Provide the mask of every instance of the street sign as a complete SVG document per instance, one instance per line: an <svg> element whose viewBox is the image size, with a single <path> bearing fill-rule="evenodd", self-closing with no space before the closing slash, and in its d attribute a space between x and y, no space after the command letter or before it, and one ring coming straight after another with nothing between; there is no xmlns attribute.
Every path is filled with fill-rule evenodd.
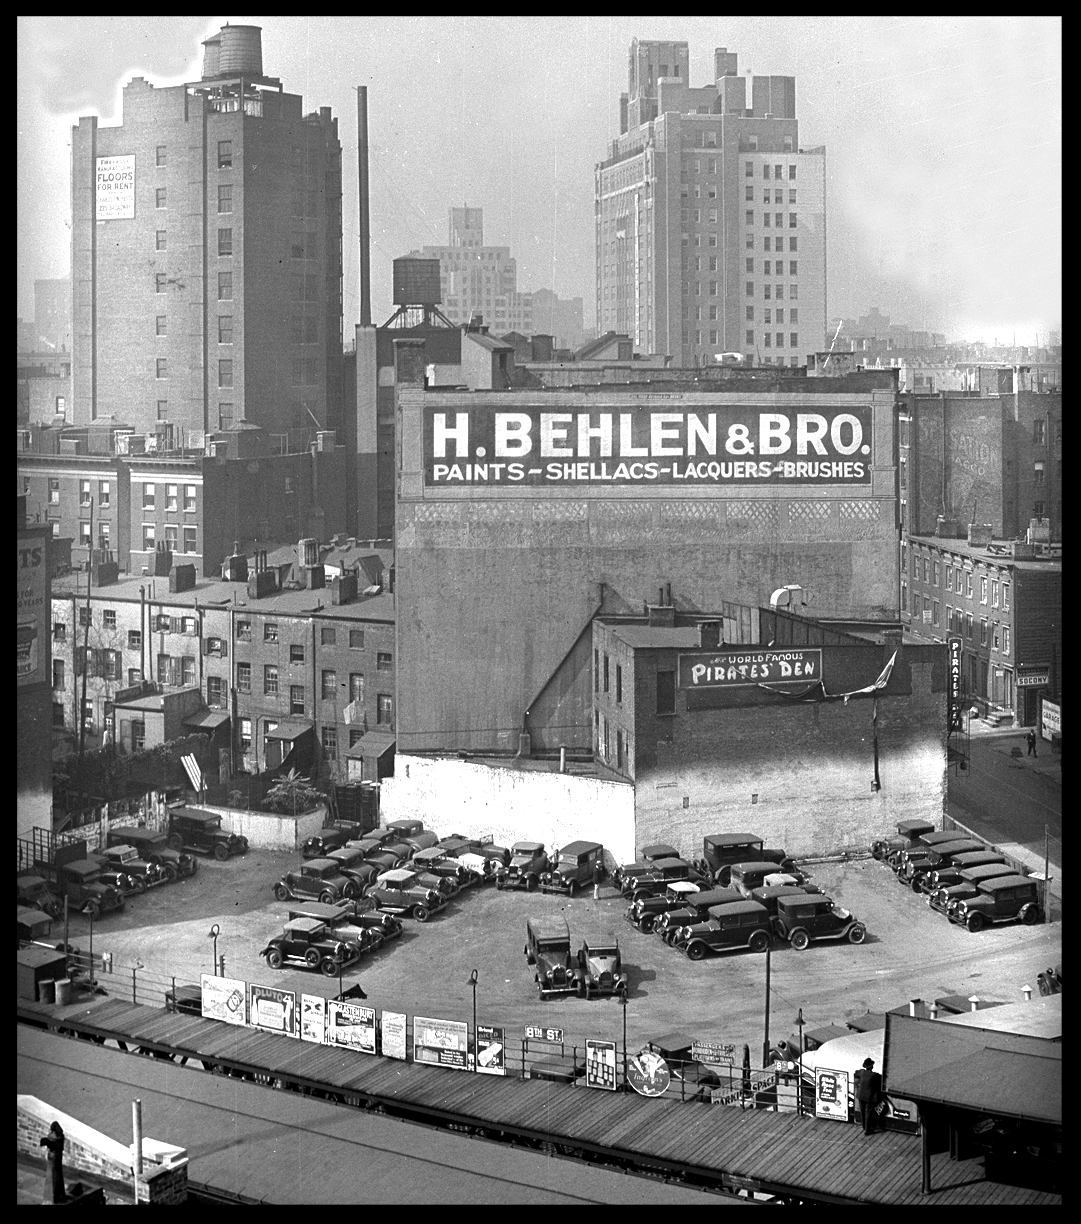
<svg viewBox="0 0 1081 1224"><path fill-rule="evenodd" d="M527 1040L541 1040L556 1044L564 1044L564 1030L560 1028L526 1025L525 1030L525 1036Z"/></svg>
<svg viewBox="0 0 1081 1224"><path fill-rule="evenodd" d="M735 1060L736 1048L735 1044L712 1042L704 1042L695 1040L692 1044L692 1059L700 1062L733 1065Z"/></svg>

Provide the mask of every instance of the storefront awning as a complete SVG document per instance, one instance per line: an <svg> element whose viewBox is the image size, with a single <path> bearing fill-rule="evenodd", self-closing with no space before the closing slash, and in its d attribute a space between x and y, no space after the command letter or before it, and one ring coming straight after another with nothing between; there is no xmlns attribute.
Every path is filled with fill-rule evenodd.
<svg viewBox="0 0 1081 1224"><path fill-rule="evenodd" d="M212 730L229 721L228 711L208 709L197 711L197 712L183 720L183 725L192 728Z"/></svg>
<svg viewBox="0 0 1081 1224"><path fill-rule="evenodd" d="M376 731L368 731L357 742L346 751L345 756L353 758L373 759L377 760L389 752L393 752L395 745L395 737L392 733Z"/></svg>
<svg viewBox="0 0 1081 1224"><path fill-rule="evenodd" d="M272 730L268 730L265 734L267 739L275 739L292 742L301 738L305 733L313 730L312 724L295 720L284 720Z"/></svg>

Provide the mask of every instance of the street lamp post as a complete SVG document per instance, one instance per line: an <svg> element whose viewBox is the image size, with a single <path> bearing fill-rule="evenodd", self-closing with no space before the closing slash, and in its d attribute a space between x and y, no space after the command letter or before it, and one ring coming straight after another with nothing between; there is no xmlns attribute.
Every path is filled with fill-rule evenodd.
<svg viewBox="0 0 1081 1224"><path fill-rule="evenodd" d="M469 982L472 988L473 998L473 1033L474 1055L474 1072L478 1072L478 1055L479 1051L477 1035L477 1025L476 992L478 981L478 973L477 969L472 969Z"/></svg>
<svg viewBox="0 0 1081 1224"><path fill-rule="evenodd" d="M626 990L620 993L620 1001L622 1006L623 1020L623 1077L624 1091L626 1091L627 1081L627 1005L628 999Z"/></svg>
<svg viewBox="0 0 1081 1224"><path fill-rule="evenodd" d="M766 954L765 995L764 1022L763 1066L767 1066L770 1060L769 1023L770 990L771 962L771 948L767 944Z"/></svg>
<svg viewBox="0 0 1081 1224"><path fill-rule="evenodd" d="M218 977L218 967L217 942L220 931L219 925L216 923L212 925L207 937L213 939L213 955L214 975Z"/></svg>
<svg viewBox="0 0 1081 1224"><path fill-rule="evenodd" d="M805 1023L801 1006L797 1012L796 1022L798 1029L799 1055L796 1066L796 1076L797 1096L796 1100L797 1110L797 1117L802 1115L802 1070L803 1040L803 1027Z"/></svg>

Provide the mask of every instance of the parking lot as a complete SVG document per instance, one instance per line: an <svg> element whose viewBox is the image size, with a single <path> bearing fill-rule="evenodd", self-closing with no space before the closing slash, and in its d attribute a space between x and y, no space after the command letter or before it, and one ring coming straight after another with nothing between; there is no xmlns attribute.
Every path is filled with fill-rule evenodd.
<svg viewBox="0 0 1081 1224"><path fill-rule="evenodd" d="M526 917L561 913L569 924L573 948L590 927L608 927L617 935L631 983L627 1011L628 1045L677 1029L699 1038L749 1045L757 1058L764 1035L765 957L744 951L712 956L697 964L632 927L623 917L626 906L613 887L602 887L600 899L497 890L490 884L466 890L425 925L404 918L404 935L345 971L345 986L359 982L376 1008L472 1021L471 969L478 969L477 1020L505 1027L513 1051L525 1024L563 1027L568 1045L592 1037L620 1038L623 1019L618 999L561 996L541 1002L523 953ZM871 1010L887 1010L911 999L956 994L1012 1002L1021 1001L1023 984L1036 985L1036 973L1061 960L1061 926L1000 925L976 935L950 924L895 879L884 864L870 860L809 866L815 882L868 926L865 944L814 944L803 953L776 942L771 955L770 1034L774 1042L794 1032L797 1007L810 1027L844 1020ZM202 858L195 876L130 899L124 913L106 916L94 924L94 953L112 952L113 973L100 979L110 994L131 994L134 967L139 1002L155 1002L159 984L175 976L178 982L196 982L213 964L212 923L219 926L218 950L228 976L325 996L338 994L338 981L298 969L270 970L258 953L280 929L289 904L274 900L273 883L298 863L300 855L254 850L224 863ZM89 921L78 914L71 916L71 942L87 950Z"/></svg>

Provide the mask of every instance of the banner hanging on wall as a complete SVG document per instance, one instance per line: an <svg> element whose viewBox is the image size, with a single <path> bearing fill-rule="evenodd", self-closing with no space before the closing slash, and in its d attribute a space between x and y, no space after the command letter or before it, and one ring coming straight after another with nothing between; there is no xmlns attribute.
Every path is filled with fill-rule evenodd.
<svg viewBox="0 0 1081 1224"><path fill-rule="evenodd" d="M643 407L630 411L551 412L532 407L510 413L484 408L450 412L426 407L424 418L425 484L430 487L476 486L701 485L871 484L872 412L869 406L837 407L815 404L816 411L778 410L765 413L749 405L725 405L661 411Z"/></svg>

